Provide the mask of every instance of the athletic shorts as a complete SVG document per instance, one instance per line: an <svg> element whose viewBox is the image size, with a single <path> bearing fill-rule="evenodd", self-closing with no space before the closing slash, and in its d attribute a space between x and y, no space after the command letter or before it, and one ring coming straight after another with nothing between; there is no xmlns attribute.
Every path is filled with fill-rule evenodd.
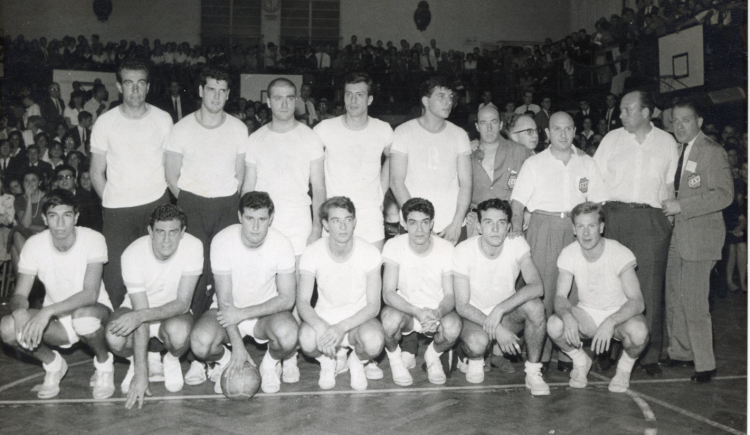
<svg viewBox="0 0 750 435"><path fill-rule="evenodd" d="M69 348L80 340L73 327L72 319L72 315L65 315L67 316L57 317L57 319L65 330L68 336L69 344L58 346L61 348Z"/></svg>
<svg viewBox="0 0 750 435"><path fill-rule="evenodd" d="M594 321L596 326L599 327L604 320L612 314L618 311L620 308L616 308L605 310L596 309L578 305L576 306L581 309L591 316Z"/></svg>
<svg viewBox="0 0 750 435"><path fill-rule="evenodd" d="M256 318L252 319L245 320L241 322L237 325L240 333L242 337L249 336L253 338L257 343L262 344L270 341L266 339L265 340L261 339L255 337L254 332L254 328L257 323L258 319ZM215 295L214 299L209 309L218 309L218 304Z"/></svg>
<svg viewBox="0 0 750 435"><path fill-rule="evenodd" d="M277 208L274 213L274 217L272 227L278 230L292 242L295 256L300 256L307 245L307 241L312 231L312 219L309 206L302 208L297 208L289 210L280 210Z"/></svg>

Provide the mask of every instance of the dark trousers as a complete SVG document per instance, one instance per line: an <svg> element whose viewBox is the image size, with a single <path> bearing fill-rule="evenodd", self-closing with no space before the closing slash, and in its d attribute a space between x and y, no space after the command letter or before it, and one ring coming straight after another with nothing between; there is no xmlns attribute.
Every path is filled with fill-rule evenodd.
<svg viewBox="0 0 750 435"><path fill-rule="evenodd" d="M640 283L645 306L645 315L650 334L650 342L641 359L641 365L657 363L662 350L665 318L664 305L667 261L672 229L671 225L660 209L651 207L643 208L634 208L623 203L611 202L605 204L605 236L619 242L631 250L636 258L637 264L636 273Z"/></svg>
<svg viewBox="0 0 750 435"><path fill-rule="evenodd" d="M213 237L219 232L229 226L239 222L237 209L239 200L237 194L225 197L207 198L182 190L179 195L177 203L187 215L188 221L186 232L199 239L203 245L204 256L203 273L194 292L191 306L192 312L196 320L211 306L214 291L210 260L210 247Z"/></svg>
<svg viewBox="0 0 750 435"><path fill-rule="evenodd" d="M165 190L164 194L156 201L146 204L132 207L116 208L103 208L103 232L106 242L109 260L103 271L103 281L113 307L117 310L123 302L127 291L122 278L121 257L125 249L138 238L148 234L148 228L151 214L156 206L169 202L169 198Z"/></svg>

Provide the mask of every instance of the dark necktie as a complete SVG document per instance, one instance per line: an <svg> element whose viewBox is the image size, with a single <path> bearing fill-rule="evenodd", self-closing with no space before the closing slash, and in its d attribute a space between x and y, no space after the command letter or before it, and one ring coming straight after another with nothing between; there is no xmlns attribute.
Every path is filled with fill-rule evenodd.
<svg viewBox="0 0 750 435"><path fill-rule="evenodd" d="M682 146L682 151L679 158L677 170L675 174L674 185L675 193L676 197L679 190L681 175L683 166L683 162L686 150L688 146L688 143L683 143Z"/></svg>

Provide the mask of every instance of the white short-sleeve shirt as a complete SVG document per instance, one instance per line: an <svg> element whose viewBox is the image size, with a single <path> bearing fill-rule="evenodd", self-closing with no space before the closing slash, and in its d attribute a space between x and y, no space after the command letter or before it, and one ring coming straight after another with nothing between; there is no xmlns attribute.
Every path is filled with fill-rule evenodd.
<svg viewBox="0 0 750 435"><path fill-rule="evenodd" d="M270 228L262 245L254 249L249 248L242 243L241 224L235 224L224 229L213 238L210 251L212 272L216 275L230 275L232 279L232 292L234 307L243 308L263 303L277 296L276 275L295 272L295 256L291 242L277 230Z"/></svg>
<svg viewBox="0 0 750 435"><path fill-rule="evenodd" d="M207 128L199 123L195 112L186 116L173 127L166 145L167 152L177 154L182 157L182 167L179 175L178 188L206 198L226 197L237 193L239 182L236 177L236 160L238 155L244 154L247 138L247 127L240 120L228 115L220 125L212 128Z"/></svg>
<svg viewBox="0 0 750 435"><path fill-rule="evenodd" d="M549 148L528 158L524 163L519 173L510 200L516 200L523 204L531 211L539 210L551 212L569 212L577 205L585 201L602 202L606 200L606 191L603 179L593 159L587 155L579 156L575 147L567 165L554 157Z"/></svg>
<svg viewBox="0 0 750 435"><path fill-rule="evenodd" d="M20 273L39 277L46 289L46 294L43 306L47 306L61 302L82 291L87 268L89 264L100 263L106 263L108 259L107 249L104 237L99 232L83 227L75 227L76 239L72 247L65 252L61 252L54 247L52 237L49 230L45 230L29 238L26 243L21 253L18 267ZM100 285L98 302L112 308L102 280Z"/></svg>
<svg viewBox="0 0 750 435"><path fill-rule="evenodd" d="M315 277L318 287L318 298L315 311L321 318L330 324L335 324L354 315L367 306L366 293L367 276L372 273L380 273L380 267L382 263L381 255L378 249L365 241L355 236L351 255L346 261L340 262L334 259L330 253L328 246L329 237L323 237L307 247L300 258L300 273Z"/></svg>
<svg viewBox="0 0 750 435"><path fill-rule="evenodd" d="M322 121L314 129L323 142L325 149L325 180L327 197L345 196L350 198L358 211L362 209L380 209L384 195L380 181L381 169L381 157L385 149L390 147L393 142L393 131L388 123L370 117L366 126L359 130L351 129L344 124L345 115L339 117Z"/></svg>
<svg viewBox="0 0 750 435"><path fill-rule="evenodd" d="M470 279L470 305L489 315L495 306L515 294L515 284L521 269L522 260L526 257L530 257L530 247L524 238L520 237L512 239L505 238L500 255L494 259L490 259L481 251L480 242L481 236L476 236L462 242L454 249L452 262L454 275Z"/></svg>
<svg viewBox="0 0 750 435"><path fill-rule="evenodd" d="M126 118L119 106L101 115L94 126L91 136L91 152L105 156L107 165L106 174L107 180L102 201L103 206L107 208L119 208L139 206L155 201L163 195L167 187L164 166L164 147L173 124L171 116L166 112L151 105L147 105L148 110L144 116L138 119Z"/></svg>
<svg viewBox="0 0 750 435"><path fill-rule="evenodd" d="M145 292L149 303L150 308L160 307L177 299L179 284L182 276L194 276L203 274L203 246L201 240L185 232L176 251L170 258L165 261L157 259L153 251L151 236L142 236L132 243L123 253L121 259L123 280L126 286L128 294ZM126 298L122 306L132 308L131 298Z"/></svg>
<svg viewBox="0 0 750 435"><path fill-rule="evenodd" d="M444 296L444 291L442 283L443 277L452 275L452 258L454 247L451 243L435 235L431 236L432 245L427 252L420 254L413 251L409 245L408 233L393 238L384 245L382 256L384 262L398 267L399 273L397 293L409 303L420 308L437 309Z"/></svg>
<svg viewBox="0 0 750 435"><path fill-rule="evenodd" d="M615 240L603 238L604 250L600 258L593 262L589 262L583 255L581 247L577 241L570 244L562 250L557 263L558 268L569 272L573 274L578 291L579 305L588 308L599 310L607 310L618 309L627 302L620 278L621 274L629 268L636 266L636 258L630 250Z"/></svg>
<svg viewBox="0 0 750 435"><path fill-rule="evenodd" d="M391 151L407 155L408 163L405 184L411 196L424 198L432 202L435 209L435 230L440 233L451 223L455 214L460 187L457 168L459 155L472 153L467 132L447 121L445 128L436 134L423 129L417 118L403 124L396 128Z"/></svg>

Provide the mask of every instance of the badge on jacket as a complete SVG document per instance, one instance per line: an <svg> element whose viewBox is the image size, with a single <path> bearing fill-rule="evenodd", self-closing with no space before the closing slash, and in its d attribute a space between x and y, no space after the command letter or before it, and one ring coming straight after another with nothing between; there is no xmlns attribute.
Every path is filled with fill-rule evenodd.
<svg viewBox="0 0 750 435"><path fill-rule="evenodd" d="M515 171L511 171L507 184L509 189L513 189L515 185L517 177L517 172Z"/></svg>
<svg viewBox="0 0 750 435"><path fill-rule="evenodd" d="M688 181L688 186L693 189L699 188L701 186L701 182L700 175L698 174L693 174L689 176Z"/></svg>
<svg viewBox="0 0 750 435"><path fill-rule="evenodd" d="M581 178L579 182L579 190L583 193L587 193L588 191L589 180L588 179L584 177L585 178Z"/></svg>

